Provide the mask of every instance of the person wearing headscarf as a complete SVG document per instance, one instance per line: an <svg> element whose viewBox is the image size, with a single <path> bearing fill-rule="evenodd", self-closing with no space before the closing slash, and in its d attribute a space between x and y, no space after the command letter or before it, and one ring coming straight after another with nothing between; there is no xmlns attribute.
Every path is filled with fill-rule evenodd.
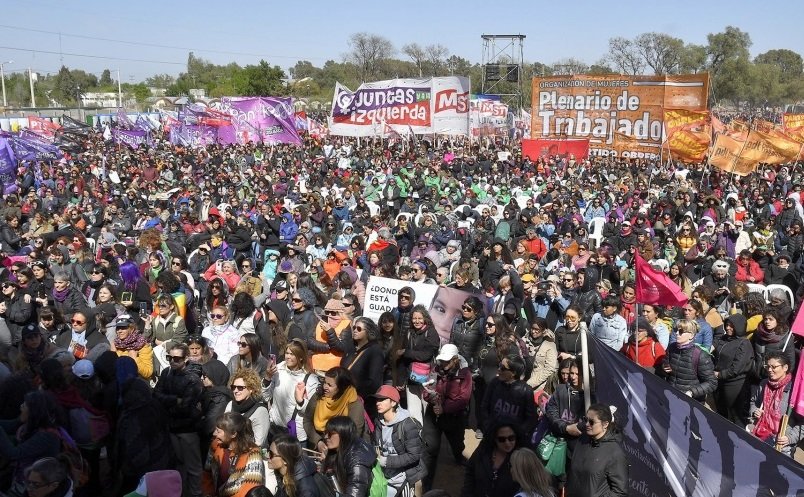
<svg viewBox="0 0 804 497"><path fill-rule="evenodd" d="M154 372L153 368L154 364L153 349L146 339L139 331L133 318L129 314L124 314L118 317L115 327L116 336L112 344L112 349L119 357L126 356L130 357L136 361L139 374L143 379L148 380L152 378Z"/></svg>

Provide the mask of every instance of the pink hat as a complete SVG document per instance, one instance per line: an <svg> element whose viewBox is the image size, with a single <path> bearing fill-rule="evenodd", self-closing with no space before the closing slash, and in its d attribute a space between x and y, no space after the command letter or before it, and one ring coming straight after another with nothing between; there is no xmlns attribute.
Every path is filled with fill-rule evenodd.
<svg viewBox="0 0 804 497"><path fill-rule="evenodd" d="M400 402L400 395L398 390L394 387L390 385L383 385L374 395L375 398L379 400L386 399L390 399L398 403Z"/></svg>

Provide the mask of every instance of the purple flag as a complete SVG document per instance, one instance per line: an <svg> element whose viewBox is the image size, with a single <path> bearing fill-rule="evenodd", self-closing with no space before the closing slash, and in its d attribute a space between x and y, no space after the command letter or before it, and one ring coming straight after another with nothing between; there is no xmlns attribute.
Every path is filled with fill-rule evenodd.
<svg viewBox="0 0 804 497"><path fill-rule="evenodd" d="M56 146L35 137L33 136L39 136L32 133L8 134L6 138L14 153L17 160L34 161L51 161L60 159L63 155L61 151Z"/></svg>
<svg viewBox="0 0 804 497"><path fill-rule="evenodd" d="M2 182L4 190L4 194L8 194L13 193L17 189L15 181L17 176L16 172L17 162L14 152L7 138L0 138L0 182Z"/></svg>
<svg viewBox="0 0 804 497"><path fill-rule="evenodd" d="M148 140L148 135L145 131L139 130L126 130L116 129L112 131L114 143L122 143L132 149L136 149L141 145L146 144Z"/></svg>
<svg viewBox="0 0 804 497"><path fill-rule="evenodd" d="M194 148L199 147L205 147L218 142L218 137L217 128L213 126L195 125L182 125L172 127L170 131L170 142L175 145L181 145Z"/></svg>
<svg viewBox="0 0 804 497"><path fill-rule="evenodd" d="M132 130L136 129L136 127L122 108L118 108L117 117L117 121L118 127L123 129Z"/></svg>
<svg viewBox="0 0 804 497"><path fill-rule="evenodd" d="M237 143L245 143L249 141L271 144L279 144L283 143L301 145L302 141L296 129L295 117L291 97L222 97L220 111L231 115Z"/></svg>

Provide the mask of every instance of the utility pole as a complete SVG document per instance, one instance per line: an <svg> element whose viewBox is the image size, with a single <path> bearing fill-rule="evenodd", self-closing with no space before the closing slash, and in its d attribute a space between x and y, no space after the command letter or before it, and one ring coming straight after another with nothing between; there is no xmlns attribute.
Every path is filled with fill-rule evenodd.
<svg viewBox="0 0 804 497"><path fill-rule="evenodd" d="M119 102L118 107L121 108L123 107L122 102L122 95L121 86L120 75L120 71L118 68L117 72L118 86L118 100Z"/></svg>
<svg viewBox="0 0 804 497"><path fill-rule="evenodd" d="M34 88L33 73L31 68L29 67L28 71L29 73L29 82L31 98L31 105L34 109L36 106Z"/></svg>
<svg viewBox="0 0 804 497"><path fill-rule="evenodd" d="M13 63L13 60L9 60L11 61L0 62L0 81L2 81L2 87L3 107L5 108L7 107L6 90L5 86L5 82L3 68L4 65Z"/></svg>

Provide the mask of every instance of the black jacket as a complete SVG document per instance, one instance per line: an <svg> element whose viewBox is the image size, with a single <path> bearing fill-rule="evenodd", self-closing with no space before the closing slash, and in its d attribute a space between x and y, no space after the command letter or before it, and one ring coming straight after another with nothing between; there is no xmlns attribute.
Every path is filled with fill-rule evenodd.
<svg viewBox="0 0 804 497"><path fill-rule="evenodd" d="M790 330L776 342L769 342L763 339L760 332L762 326L760 323L760 328L755 332L752 338L754 353L754 373L757 379L763 379L767 378L767 371L764 366L765 364L765 357L769 351L779 352L785 355L792 369L795 364L795 355L794 340Z"/></svg>
<svg viewBox="0 0 804 497"><path fill-rule="evenodd" d="M12 344L15 345L21 341L21 331L28 323L35 323L35 317L33 314L33 297L30 303L26 303L24 299L25 293L19 288L12 299L6 302L7 309L5 315L7 324L12 337Z"/></svg>
<svg viewBox="0 0 804 497"><path fill-rule="evenodd" d="M428 363L432 363L439 350L440 339L435 327L429 326L422 332L418 332L412 328L409 335L405 337L404 348L404 353L400 359L407 369L407 375L410 371L410 366L413 362Z"/></svg>
<svg viewBox="0 0 804 497"><path fill-rule="evenodd" d="M121 411L116 426L116 447L115 459L116 465L123 474L130 477L141 477L147 472L172 468L172 447L167 426L165 413L158 401L153 398L148 383L136 377L123 386Z"/></svg>
<svg viewBox="0 0 804 497"><path fill-rule="evenodd" d="M449 342L457 346L459 353L468 363L470 369L473 370L477 367L479 350L484 336L484 320L479 318L467 322L463 317L459 317L453 325L450 336Z"/></svg>
<svg viewBox="0 0 804 497"><path fill-rule="evenodd" d="M203 387L200 377L186 369L175 371L168 366L161 374L154 390L154 396L168 413L169 419L169 428L171 433L184 433L195 432L199 427L202 416L200 403Z"/></svg>
<svg viewBox="0 0 804 497"><path fill-rule="evenodd" d="M608 432L599 440L593 440L587 435L582 435L575 447L572 457L570 472L567 477L567 495L592 497L628 496L628 463L624 452L620 445L620 436Z"/></svg>
<svg viewBox="0 0 804 497"><path fill-rule="evenodd" d="M295 497L325 497L320 494L318 487L315 482L314 476L317 471L315 463L305 455L302 455L295 465L293 477L296 487ZM278 487L274 497L289 497L283 483L282 478L277 478Z"/></svg>
<svg viewBox="0 0 804 497"><path fill-rule="evenodd" d="M753 350L751 342L745 338L746 324L746 318L740 314L735 314L725 320L733 325L735 332L733 336L722 334L714 338L713 344L714 348L715 363L714 370L718 372L718 381L723 382L743 380L750 371L753 364Z"/></svg>
<svg viewBox="0 0 804 497"><path fill-rule="evenodd" d="M87 353L88 355L95 347L105 345L107 350L108 350L109 343L105 335L95 329L93 321L87 328L85 332ZM60 348L68 349L72 340L72 330L68 325L56 336L55 345ZM87 317L88 321L92 321L92 318Z"/></svg>
<svg viewBox="0 0 804 497"><path fill-rule="evenodd" d="M481 405L482 418L490 422L495 422L501 418L509 418L516 421L522 432L527 433L532 432L538 417L533 391L524 381L516 380L510 383L506 383L495 377L487 386Z"/></svg>
<svg viewBox="0 0 804 497"><path fill-rule="evenodd" d="M374 449L364 439L356 439L350 446L337 453L336 457L344 458L344 466L347 472L347 481L341 494L346 497L367 497L372 480L372 469L377 459Z"/></svg>
<svg viewBox="0 0 804 497"><path fill-rule="evenodd" d="M682 392L690 391L694 399L701 400L705 399L706 395L713 392L717 386L717 380L714 375L714 365L711 356L694 343L684 348L680 348L677 342L669 345L667 352L667 359L672 369L669 375L665 373L667 381ZM697 365L695 359L697 355ZM663 368L659 371L664 372Z"/></svg>
<svg viewBox="0 0 804 497"><path fill-rule="evenodd" d="M384 353L380 344L376 342L370 342L363 348L348 352L341 360L341 366L350 370L355 382L355 387L358 393L362 398L366 399L376 393L383 383L385 363ZM340 336L343 340L344 335Z"/></svg>
<svg viewBox="0 0 804 497"><path fill-rule="evenodd" d="M514 481L511 473L510 454L498 469L495 478L491 455L491 450L478 448L472 455L467 463L461 497L512 497L517 494L521 486Z"/></svg>

